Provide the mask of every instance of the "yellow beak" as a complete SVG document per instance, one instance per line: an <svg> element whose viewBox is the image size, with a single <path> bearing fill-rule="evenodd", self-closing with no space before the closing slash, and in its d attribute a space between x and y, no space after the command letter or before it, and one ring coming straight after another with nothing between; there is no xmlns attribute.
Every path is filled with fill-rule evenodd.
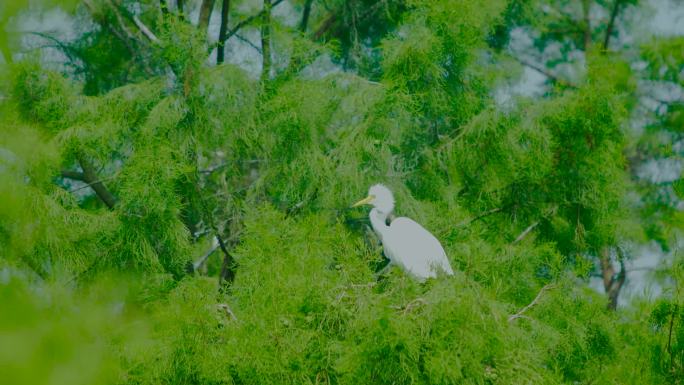
<svg viewBox="0 0 684 385"><path fill-rule="evenodd" d="M375 198L375 196L371 195L369 195L369 196L353 204L351 207L357 207L366 204L370 204Z"/></svg>

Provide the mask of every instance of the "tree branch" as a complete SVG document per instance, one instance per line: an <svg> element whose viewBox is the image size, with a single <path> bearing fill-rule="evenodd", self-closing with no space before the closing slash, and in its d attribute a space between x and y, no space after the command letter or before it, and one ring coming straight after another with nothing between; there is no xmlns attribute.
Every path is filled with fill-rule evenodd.
<svg viewBox="0 0 684 385"><path fill-rule="evenodd" d="M135 24L142 33L147 38L152 42L156 44L158 44L160 41L152 31L136 16L138 15L132 15L132 19Z"/></svg>
<svg viewBox="0 0 684 385"><path fill-rule="evenodd" d="M272 7L271 0L264 0L263 9L263 17L261 27L262 64L262 69L261 80L264 81L270 79L271 66L272 62L271 57L271 32L270 28L271 18L271 11Z"/></svg>
<svg viewBox="0 0 684 385"><path fill-rule="evenodd" d="M313 40L320 40L325 33L333 26L337 18L336 14L331 12L328 16L321 24L316 30L313 35Z"/></svg>
<svg viewBox="0 0 684 385"><path fill-rule="evenodd" d="M227 29L227 25L229 16L230 0L222 0L222 4L220 26L218 42L217 47L217 64L223 63L225 58L225 45Z"/></svg>
<svg viewBox="0 0 684 385"><path fill-rule="evenodd" d="M527 236L540 222L536 221L525 229L523 232L518 235L518 237L510 244L515 244L519 242Z"/></svg>
<svg viewBox="0 0 684 385"><path fill-rule="evenodd" d="M304 5L302 17L299 28L302 33L306 32L310 15L311 8L313 0L306 0L305 4Z"/></svg>
<svg viewBox="0 0 684 385"><path fill-rule="evenodd" d="M218 238L214 237L214 241L211 248L201 257L196 261L193 264L193 271L198 271L200 267L204 265L207 260L219 247Z"/></svg>
<svg viewBox="0 0 684 385"><path fill-rule="evenodd" d="M139 41L126 26L121 15L115 5L109 0L108 1L118 22L120 27L124 34L112 26L112 24L100 13L92 2L92 0L83 0L83 3L88 10L94 20L114 35L119 40L120 40L129 53L132 58L137 60L146 74L153 75L154 73L148 63L139 53L139 50L131 43L139 43Z"/></svg>
<svg viewBox="0 0 684 385"><path fill-rule="evenodd" d="M114 4L112 0L106 0L112 10L121 30L123 31L130 40L135 41L137 40L133 33L127 27L123 17L116 4Z"/></svg>
<svg viewBox="0 0 684 385"><path fill-rule="evenodd" d="M256 45L248 39L239 34L236 34L235 37L239 40L243 42L251 47L258 52L258 53L263 54L263 52L261 48Z"/></svg>
<svg viewBox="0 0 684 385"><path fill-rule="evenodd" d="M0 56L4 57L6 63L12 63L13 61L12 53L9 47L9 43L7 33L4 32L6 23L0 23L0 31L3 31L3 33L0 33Z"/></svg>
<svg viewBox="0 0 684 385"><path fill-rule="evenodd" d="M608 247L603 247L600 252L600 264L602 276L604 286L604 290L607 294L609 290L611 282L615 273L613 266L610 260L610 252Z"/></svg>
<svg viewBox="0 0 684 385"><path fill-rule="evenodd" d="M491 209L484 212L480 214L474 218L463 222L456 226L457 227L464 227L469 225L478 220L501 211L505 208L502 207L498 207L498 208Z"/></svg>
<svg viewBox="0 0 684 385"><path fill-rule="evenodd" d="M667 350L670 356L670 370L672 370L674 366L674 354L672 350L672 346L671 344L672 340L672 336L674 321L676 314L678 311L678 304L675 304L671 314L671 317L669 325L669 329L667 346Z"/></svg>
<svg viewBox="0 0 684 385"><path fill-rule="evenodd" d="M184 20L184 1L182 0L177 0L177 9L179 17L182 20Z"/></svg>
<svg viewBox="0 0 684 385"><path fill-rule="evenodd" d="M100 179L91 183L87 183L83 186L79 187L69 190L70 193L74 193L74 192L90 187L95 183L103 182L107 180L113 179L116 176L111 176L109 177Z"/></svg>
<svg viewBox="0 0 684 385"><path fill-rule="evenodd" d="M319 40L327 33L335 26L338 18L336 13L331 12L328 17L324 20L314 33L313 38L315 40ZM386 0L378 0L372 5L366 8L365 12L357 18L355 22L359 23L364 21L371 16L377 11L384 5L386 4ZM340 33L342 27L346 28L348 26L342 25L338 25L336 29L331 34L336 35Z"/></svg>
<svg viewBox="0 0 684 385"><path fill-rule="evenodd" d="M256 164L265 162L265 159L243 159L239 160L234 160L230 162L225 162L217 164L206 169L198 170L202 174L210 174L216 171L226 167L234 163L247 164Z"/></svg>
<svg viewBox="0 0 684 385"><path fill-rule="evenodd" d="M166 0L160 0L160 5L161 11L163 15L164 16L168 15L169 11L168 6L168 4Z"/></svg>
<svg viewBox="0 0 684 385"><path fill-rule="evenodd" d="M107 0L116 15L119 22L122 26L122 28L126 28L125 24L123 20L124 17L131 21L146 38L155 44L161 42L152 31L139 19L137 15L129 13L124 7L123 15L120 9L121 5L119 3L115 3L111 0ZM131 37L131 39L139 40L129 32L128 33Z"/></svg>
<svg viewBox="0 0 684 385"><path fill-rule="evenodd" d="M116 203L116 199L112 193L108 190L97 176L95 169L91 162L86 157L81 154L79 154L77 158L80 165L83 170L83 181L89 184L96 194L108 208L113 209Z"/></svg>
<svg viewBox="0 0 684 385"><path fill-rule="evenodd" d="M66 178L79 181L84 181L84 174L80 172L68 170L62 170L61 173L62 178Z"/></svg>
<svg viewBox="0 0 684 385"><path fill-rule="evenodd" d="M523 314L537 304L541 297L542 297L543 293L556 287L554 284L548 284L541 288L541 289L537 295L531 303L527 305L519 311L508 318L508 322L511 322L518 318L526 317Z"/></svg>
<svg viewBox="0 0 684 385"><path fill-rule="evenodd" d="M95 21L96 21L106 29L110 31L115 37L121 41L124 46L129 52L132 58L138 57L137 53L135 49L131 44L130 40L124 36L107 21L103 16L98 13L96 8L92 2L92 0L83 0L83 3ZM151 69L143 63L144 68L148 74L152 73Z"/></svg>
<svg viewBox="0 0 684 385"><path fill-rule="evenodd" d="M423 298L419 297L413 300L412 300L405 305L394 305L388 306L391 308L402 312L403 316L411 312L421 306L427 306L427 301Z"/></svg>
<svg viewBox="0 0 684 385"><path fill-rule="evenodd" d="M58 39L53 37L46 33L36 32L28 32L28 34L37 36L52 42L56 45L46 45L42 47L49 47L59 49L63 54L67 56L68 60L72 62L76 62L76 57L78 56L78 52L74 49L69 46Z"/></svg>
<svg viewBox="0 0 684 385"><path fill-rule="evenodd" d="M223 42L227 41L234 35L242 28L247 25L262 17L264 13L264 9L258 13L248 17L244 19L237 24L228 32L223 40ZM279 4L284 0L276 0L271 3L271 9Z"/></svg>
<svg viewBox="0 0 684 385"><path fill-rule="evenodd" d="M610 259L610 251L608 247L601 248L600 264L604 287L604 290L609 300L608 309L613 310L617 309L617 301L621 290L626 280L626 276L627 270L625 266L625 257L620 247L616 248L621 269L617 274Z"/></svg>
<svg viewBox="0 0 684 385"><path fill-rule="evenodd" d="M231 283L234 279L236 271L236 264L234 259L230 253L212 216L210 211L201 195L200 182L199 177L200 173L199 169L195 169L195 175L197 178L193 184L198 195L200 204L202 208L202 213L204 218L209 223L209 227L214 231L215 238L218 243L219 247L223 253L224 257L219 278L219 290L222 290L224 286L224 282ZM232 241L238 237L234 234Z"/></svg>
<svg viewBox="0 0 684 385"><path fill-rule="evenodd" d="M235 276L235 272L236 268L234 259L228 251L226 246L223 240L220 236L217 230L216 235L216 239L218 240L219 246L223 253L224 257L219 278L219 285L221 285L224 281L229 283L233 282Z"/></svg>
<svg viewBox="0 0 684 385"><path fill-rule="evenodd" d="M608 308L611 310L615 310L617 307L618 298L621 290L626 280L626 276L627 270L624 263L625 258L620 247L616 247L619 257L619 261L621 269L620 272L613 276L611 282L607 291L609 301Z"/></svg>
<svg viewBox="0 0 684 385"><path fill-rule="evenodd" d="M203 0L201 4L199 17L198 22L198 28L203 31L207 31L210 21L214 6L215 0Z"/></svg>
<svg viewBox="0 0 684 385"><path fill-rule="evenodd" d="M603 43L603 50L605 53L608 49L610 40L613 32L614 26L615 21L618 14L621 3L621 0L615 0L610 16Z"/></svg>
<svg viewBox="0 0 684 385"><path fill-rule="evenodd" d="M591 34L590 11L590 4L589 0L582 0L583 12L583 18L584 22L583 35L583 48L585 53L588 52L589 47L591 40Z"/></svg>
<svg viewBox="0 0 684 385"><path fill-rule="evenodd" d="M572 88L578 88L577 86L568 81L563 79L544 68L536 65L523 59L513 55L510 55L521 64L530 68L540 73L548 78L553 82Z"/></svg>

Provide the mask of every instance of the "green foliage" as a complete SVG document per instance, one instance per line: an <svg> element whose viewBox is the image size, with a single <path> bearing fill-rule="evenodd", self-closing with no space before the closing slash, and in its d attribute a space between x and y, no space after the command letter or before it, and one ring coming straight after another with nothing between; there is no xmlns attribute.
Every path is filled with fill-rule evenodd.
<svg viewBox="0 0 684 385"><path fill-rule="evenodd" d="M0 326L3 331L0 335L0 362L3 372L3 382L21 385L41 383L50 384L109 384L123 373L117 357L117 349L124 346L127 353L132 356L141 351L145 340L145 331L142 325L134 323L124 310L121 288L109 280L80 293L62 286L37 281L11 268L4 266L0 270Z"/></svg>
<svg viewBox="0 0 684 385"><path fill-rule="evenodd" d="M492 100L504 72L499 61L511 29L520 26L543 29L534 39L540 50L559 42L560 62L582 46L585 36L574 31L565 40L551 29L578 26L534 7L549 3L581 21L581 5L562 1L328 1L313 8L319 37L293 33L284 24L275 29L274 56L291 49L288 65L274 66L274 80L255 81L234 65L206 68L207 37L186 18L159 10L157 2L96 2L91 15L99 26L135 28L137 17L155 32L158 42L137 32L124 41L107 28L93 29L71 45L80 69L70 80L29 59L9 66L0 96L0 370L9 369L11 383L220 384L569 384L574 383L677 384L684 366L684 314L679 291L614 312L607 310L607 298L585 287L600 250L641 238L630 194L641 193L629 179L627 119L636 109L636 75L620 56L589 49L580 82L555 88L542 98L520 99L504 110ZM394 267L384 276L375 275L385 262L364 210L348 208L374 183L386 183L395 193L397 214L412 217L440 239L457 274L418 283ZM682 58L668 52L680 43L676 38L643 50L648 75L676 83ZM236 277L231 283L221 282L223 249L210 256L206 267L190 268L218 234L235 260ZM332 55L353 71L303 77L321 54ZM657 220L643 221L647 236L658 237ZM603 19L588 36L598 41L608 27ZM258 12L255 4L238 2L236 14ZM668 223L681 227L682 217L672 205ZM677 126L677 108L672 108L668 123ZM679 283L678 265L671 266L671 277ZM101 52L104 45L116 41L111 51ZM605 11L609 2L591 3ZM103 190L115 199L107 204Z"/></svg>

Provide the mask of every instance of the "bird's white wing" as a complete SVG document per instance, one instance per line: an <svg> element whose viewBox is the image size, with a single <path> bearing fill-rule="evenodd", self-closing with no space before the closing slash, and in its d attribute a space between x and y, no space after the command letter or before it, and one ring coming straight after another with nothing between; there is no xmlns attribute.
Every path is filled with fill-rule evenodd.
<svg viewBox="0 0 684 385"><path fill-rule="evenodd" d="M453 271L450 265L445 252L440 243L435 237L418 223L406 217L401 217L393 220L383 238L383 245L385 253L389 259L420 280L437 276L437 271L441 270L448 275L452 275Z"/></svg>

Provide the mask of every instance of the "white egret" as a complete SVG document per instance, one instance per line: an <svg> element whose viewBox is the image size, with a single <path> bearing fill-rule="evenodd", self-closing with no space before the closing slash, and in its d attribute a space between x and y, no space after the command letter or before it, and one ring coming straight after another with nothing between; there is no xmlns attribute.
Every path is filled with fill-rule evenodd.
<svg viewBox="0 0 684 385"><path fill-rule="evenodd" d="M385 224L388 217L394 209L394 198L392 193L385 185L377 184L370 187L368 197L356 203L352 207L368 204L372 206L369 216L372 227L380 239L383 246L385 255L389 258L390 264L396 264L412 276L422 281L428 278L434 278L440 270L448 275L453 275L453 271L448 260L445 252L439 241L428 231L418 223L407 217L401 217L394 219L389 225Z"/></svg>

